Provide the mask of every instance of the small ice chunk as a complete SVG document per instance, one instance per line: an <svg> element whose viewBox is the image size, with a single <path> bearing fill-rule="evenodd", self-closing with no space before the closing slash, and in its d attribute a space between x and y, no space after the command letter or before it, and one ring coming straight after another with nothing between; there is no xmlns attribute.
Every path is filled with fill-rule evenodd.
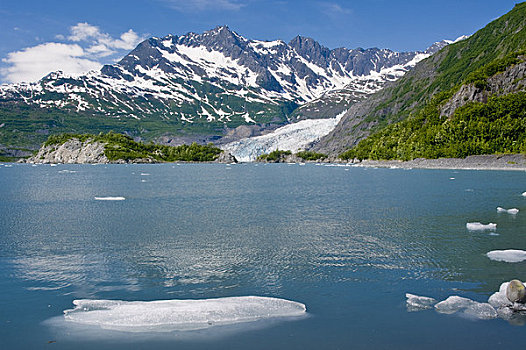
<svg viewBox="0 0 526 350"><path fill-rule="evenodd" d="M512 306L512 304L508 299L506 295L506 290L509 284L509 282L505 282L501 284L501 285L498 292L496 292L489 297L488 302L490 304L494 307L497 308L508 307Z"/></svg>
<svg viewBox="0 0 526 350"><path fill-rule="evenodd" d="M493 306L488 303L481 303L475 302L470 305L465 309L464 314L467 316L485 320L497 318L498 316L497 312Z"/></svg>
<svg viewBox="0 0 526 350"><path fill-rule="evenodd" d="M150 174L148 173L143 173L143 172L139 175L144 176L150 176Z"/></svg>
<svg viewBox="0 0 526 350"><path fill-rule="evenodd" d="M475 302L467 298L462 297L458 296L450 296L445 300L438 303L435 306L436 311L447 314L451 314L463 309L465 309L475 303Z"/></svg>
<svg viewBox="0 0 526 350"><path fill-rule="evenodd" d="M414 295L409 293L406 293L407 303L407 307L408 311L418 311L432 308L433 305L437 302L436 299L428 297Z"/></svg>
<svg viewBox="0 0 526 350"><path fill-rule="evenodd" d="M514 215L518 213L519 211L520 210L516 208L506 209L501 207L497 207L497 212L500 213L506 213Z"/></svg>
<svg viewBox="0 0 526 350"><path fill-rule="evenodd" d="M512 263L516 263L521 262L526 260L526 251L520 250L508 249L510 250L497 250L491 251L486 254L490 260L498 261Z"/></svg>
<svg viewBox="0 0 526 350"><path fill-rule="evenodd" d="M128 301L110 300L74 300L75 309L64 310L64 317L66 321L87 325L97 326L102 328L130 332L160 332L183 331L203 329L218 325L230 325L273 318L296 317L305 315L306 309L304 304L288 300L268 297L246 296L244 297L229 297L213 299L187 300Z"/></svg>
<svg viewBox="0 0 526 350"><path fill-rule="evenodd" d="M106 201L121 201L125 200L125 197L118 196L114 197L110 197L112 196L108 197L94 197L95 200Z"/></svg>
<svg viewBox="0 0 526 350"><path fill-rule="evenodd" d="M469 230L495 230L497 226L497 225L498 224L494 223L483 224L479 222L471 222L466 224L466 228Z"/></svg>
<svg viewBox="0 0 526 350"><path fill-rule="evenodd" d="M526 192L523 192L522 195L524 197L526 197Z"/></svg>

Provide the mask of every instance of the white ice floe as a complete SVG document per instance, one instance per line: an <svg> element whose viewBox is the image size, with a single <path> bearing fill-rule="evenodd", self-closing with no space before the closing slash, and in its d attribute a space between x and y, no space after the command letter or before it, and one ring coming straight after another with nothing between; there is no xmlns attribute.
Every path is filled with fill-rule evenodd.
<svg viewBox="0 0 526 350"><path fill-rule="evenodd" d="M407 311L417 311L431 308L434 304L434 308L437 312L447 314L458 314L465 317L483 320L494 319L499 317L508 321L511 323L522 324L526 323L526 316L523 311L526 311L526 305L524 304L510 302L506 296L506 292L509 282L505 282L500 285L499 291L490 296L487 303L480 303L464 297L456 296L451 296L444 300L438 303L432 298L426 297L422 297L407 293L406 295L407 301Z"/></svg>
<svg viewBox="0 0 526 350"><path fill-rule="evenodd" d="M144 176L150 176L150 174L148 173L142 173L139 175Z"/></svg>
<svg viewBox="0 0 526 350"><path fill-rule="evenodd" d="M187 300L130 301L106 300L74 300L75 309L64 310L64 317L66 321L113 330L132 332L163 332L196 330L203 329L218 325L230 325L267 319L295 317L306 315L306 305L297 302L269 297L246 296L244 297L229 297L213 299Z"/></svg>
<svg viewBox="0 0 526 350"><path fill-rule="evenodd" d="M418 311L434 307L437 312L445 314L450 314L459 313L463 316L470 318L481 319L491 319L499 317L497 311L493 306L488 303L480 303L467 298L456 296L449 296L446 300L436 303L436 300L432 298L418 296L407 293L406 295L407 299L407 311Z"/></svg>
<svg viewBox="0 0 526 350"><path fill-rule="evenodd" d="M108 196L110 197L94 197L95 200L106 201L121 201L125 200L125 197L119 196L114 197Z"/></svg>
<svg viewBox="0 0 526 350"><path fill-rule="evenodd" d="M500 213L506 213L514 215L518 213L519 211L520 210L516 208L506 209L501 207L497 207L497 212Z"/></svg>
<svg viewBox="0 0 526 350"><path fill-rule="evenodd" d="M437 303L437 300L433 298L423 296L419 296L408 293L406 293L407 303L408 312L409 311L417 311L427 309L429 309L433 307L433 305Z"/></svg>
<svg viewBox="0 0 526 350"><path fill-rule="evenodd" d="M524 192L523 191L522 196L526 197L526 192Z"/></svg>
<svg viewBox="0 0 526 350"><path fill-rule="evenodd" d="M498 224L494 223L483 224L479 222L471 222L466 224L466 228L469 230L495 230L497 226L497 225Z"/></svg>
<svg viewBox="0 0 526 350"><path fill-rule="evenodd" d="M475 303L474 301L467 298L462 297L458 296L450 296L445 300L438 303L434 306L437 311L441 313L451 314L468 307Z"/></svg>
<svg viewBox="0 0 526 350"><path fill-rule="evenodd" d="M506 309L511 312L516 311L526 311L526 305L518 303L513 303L509 301L506 295L506 291L509 284L509 282L505 282L501 284L498 292L496 292L489 297L488 303L498 310L499 316L504 315L508 315L511 313L506 311ZM525 286L526 288L526 284L523 283Z"/></svg>
<svg viewBox="0 0 526 350"><path fill-rule="evenodd" d="M490 260L498 261L512 263L516 263L521 262L526 260L526 251L520 250L508 249L510 250L497 250L491 251L486 254Z"/></svg>

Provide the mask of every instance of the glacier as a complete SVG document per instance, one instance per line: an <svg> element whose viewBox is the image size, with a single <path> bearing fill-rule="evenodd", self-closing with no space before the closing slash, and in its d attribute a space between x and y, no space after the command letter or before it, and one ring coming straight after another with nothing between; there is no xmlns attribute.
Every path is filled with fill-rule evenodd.
<svg viewBox="0 0 526 350"><path fill-rule="evenodd" d="M269 153L275 150L289 150L294 153L304 149L310 144L318 140L332 131L346 112L345 110L334 118L320 119L309 119L286 125L277 129L270 133L259 136L241 139L221 146L222 149L232 154L239 162L250 162L255 161L257 157L265 153Z"/></svg>

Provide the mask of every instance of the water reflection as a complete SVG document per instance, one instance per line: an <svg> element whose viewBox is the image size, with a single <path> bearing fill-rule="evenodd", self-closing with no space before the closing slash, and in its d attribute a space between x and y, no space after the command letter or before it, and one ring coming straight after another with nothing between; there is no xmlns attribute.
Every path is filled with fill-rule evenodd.
<svg viewBox="0 0 526 350"><path fill-rule="evenodd" d="M95 297L109 292L159 290L158 294L191 297L237 295L250 293L280 295L292 280L308 283L347 281L361 282L381 278L396 283L404 279L429 279L476 282L478 290L489 293L503 281L513 278L524 265L508 265L491 262L483 255L494 248L523 248L515 227L524 227L525 218L497 215L493 203L521 208L510 194L520 190L495 179L490 175L471 172L468 184L461 173L455 174L456 182L449 181L449 173L445 171L430 172L385 170L332 168L311 166L269 167L237 166L228 171L223 167L188 166L88 167L72 166L68 169L22 168L25 176L1 180L15 182L14 186L1 187L7 201L0 202L5 219L1 225L3 254L10 257L17 277L31 282L29 289L55 289L81 297ZM499 223L498 238L465 230L465 222L481 218ZM97 195L119 195L127 198L121 202L102 202L92 200ZM149 173L149 183L140 184L141 173Z"/></svg>

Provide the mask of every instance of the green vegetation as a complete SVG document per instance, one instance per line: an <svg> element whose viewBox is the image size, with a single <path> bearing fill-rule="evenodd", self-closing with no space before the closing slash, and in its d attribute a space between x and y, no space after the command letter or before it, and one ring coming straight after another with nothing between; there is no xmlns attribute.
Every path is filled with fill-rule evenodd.
<svg viewBox="0 0 526 350"><path fill-rule="evenodd" d="M327 158L327 155L322 153L318 153L311 151L301 151L297 153L296 154L296 155L306 161L314 161L323 159Z"/></svg>
<svg viewBox="0 0 526 350"><path fill-rule="evenodd" d="M522 60L518 57L526 54L526 51L522 51L513 53L502 58L497 59L486 65L481 67L475 71L474 71L469 74L463 84L474 84L477 88L482 89L487 88L487 79L499 73L506 71L506 69L515 64L519 63Z"/></svg>
<svg viewBox="0 0 526 350"><path fill-rule="evenodd" d="M18 157L14 157L4 156L0 155L0 162L15 162L19 159L21 158Z"/></svg>
<svg viewBox="0 0 526 350"><path fill-rule="evenodd" d="M458 108L449 119L440 115L440 107L454 95L463 85L472 84L479 89L489 89L488 79L507 70L511 66L524 61L525 50L521 50L493 60L487 64L478 67L467 74L462 82L434 95L430 102L414 109L411 115L401 121L383 127L362 141L355 147L341 154L339 158L347 160L352 158L365 159L395 159L408 160L416 158L463 157L479 154L508 153L526 152L526 93L522 92L500 96L492 96L486 104L472 102ZM406 89L406 85L400 85L396 89Z"/></svg>
<svg viewBox="0 0 526 350"><path fill-rule="evenodd" d="M418 116L421 112L431 101L434 95L441 92L447 92L459 86L459 82L469 81L481 88L486 88L485 79L517 61L513 57L517 57L517 53L524 54L526 47L526 1L517 5L508 13L492 22L466 39L450 45L420 63L392 86L386 88L371 98L377 100L374 106L363 115L358 117L363 119L348 130L348 134L354 134L363 135L364 129L366 134L372 134L381 131L384 127L411 117Z"/></svg>
<svg viewBox="0 0 526 350"><path fill-rule="evenodd" d="M288 155L290 155L293 153L290 151L277 150L273 151L268 154L262 154L256 159L260 161L277 162L282 158Z"/></svg>
<svg viewBox="0 0 526 350"><path fill-rule="evenodd" d="M450 119L441 117L437 107L441 102L440 97L436 99L416 116L392 125L362 141L354 148L340 155L341 159L397 159L408 160L420 157L429 158L449 157L462 158L470 155L504 153L515 153L526 152L526 91L502 96L493 96L486 104L472 102L458 108Z"/></svg>
<svg viewBox="0 0 526 350"><path fill-rule="evenodd" d="M173 147L164 145L159 145L151 143L147 144L134 141L131 137L121 134L110 132L106 134L101 133L97 135L85 134L71 134L51 135L45 143L44 146L57 145L62 144L72 139L77 139L83 142L87 141L105 143L105 155L111 161L123 160L127 161L139 159L151 159L161 162L188 161L198 162L201 161L214 161L222 151L212 144L202 145L195 143Z"/></svg>

